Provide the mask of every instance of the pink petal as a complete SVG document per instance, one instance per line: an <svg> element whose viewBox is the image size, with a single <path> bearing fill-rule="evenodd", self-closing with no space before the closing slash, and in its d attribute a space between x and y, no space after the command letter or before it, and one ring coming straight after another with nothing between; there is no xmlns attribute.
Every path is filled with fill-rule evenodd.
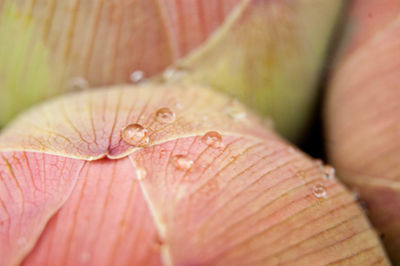
<svg viewBox="0 0 400 266"><path fill-rule="evenodd" d="M159 239L147 206L135 176L135 172L128 158L117 160L104 159L86 164L78 178L73 192L63 207L49 222L34 250L24 261L24 265L160 265Z"/></svg>
<svg viewBox="0 0 400 266"><path fill-rule="evenodd" d="M111 89L71 94L52 101L32 109L9 126L0 137L0 148L11 150L19 150L38 151L70 157L87 159L91 160L107 156L117 158L128 154L138 148L123 141L121 137L121 130L130 124L137 123L149 130L150 145L162 142L182 136L202 134L211 130L216 130L255 137L272 136L270 132L265 131L259 119L240 104L220 94L203 87L194 86L168 85L170 86L116 87ZM156 120L156 114L159 109L166 107L170 108L176 115L176 120L172 123L162 123Z"/></svg>
<svg viewBox="0 0 400 266"><path fill-rule="evenodd" d="M277 264L320 265L337 262L354 265L366 265L375 262L385 265L385 259L379 243L364 216L349 193L334 179L326 180L320 167L302 155L289 149L286 145L266 139L262 141L224 135L223 140L224 148L216 149L205 144L201 137L182 138L136 152L129 156L135 166L146 171L147 175L139 181L154 217L163 245L161 249L163 257L169 259L167 265L273 265ZM181 155L194 163L190 169L177 167L173 162L175 155ZM316 193L316 186L322 187L324 196Z"/></svg>
<svg viewBox="0 0 400 266"><path fill-rule="evenodd" d="M4 152L0 154L0 227L0 265L17 265L23 258L34 246L48 220L63 204L70 194L75 184L77 176L84 162L80 161L56 156L37 153L13 152Z"/></svg>
<svg viewBox="0 0 400 266"><path fill-rule="evenodd" d="M372 24L381 29L364 43L358 43L355 52L342 57L340 63L333 76L327 98L326 113L326 119L328 138L328 149L332 164L337 168L339 177L351 187L360 193L367 206L372 206L369 214L371 221L381 233L385 235L384 242L389 255L395 264L400 262L400 227L398 213L400 186L400 91L399 86L400 78L400 24L398 19L393 19L392 22ZM364 28L360 28L361 33L374 30L369 28L368 24L363 24ZM392 8L384 9L390 18ZM375 5L385 7L383 2L374 2ZM386 13L378 15L384 20ZM369 12L375 12L374 8Z"/></svg>

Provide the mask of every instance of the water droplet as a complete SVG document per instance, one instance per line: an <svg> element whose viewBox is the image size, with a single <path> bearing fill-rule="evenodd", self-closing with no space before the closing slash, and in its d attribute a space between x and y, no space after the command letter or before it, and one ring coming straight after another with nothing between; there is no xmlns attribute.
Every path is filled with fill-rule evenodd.
<svg viewBox="0 0 400 266"><path fill-rule="evenodd" d="M139 124L131 124L126 127L122 129L122 133L121 133L123 140L133 146L144 147L148 145L150 140L149 136L148 135L148 130Z"/></svg>
<svg viewBox="0 0 400 266"><path fill-rule="evenodd" d="M317 166L321 168L322 166L323 168L323 163L321 159L314 159L314 162Z"/></svg>
<svg viewBox="0 0 400 266"><path fill-rule="evenodd" d="M171 160L174 166L179 169L182 170L189 170L193 165L193 161L188 158L184 155L174 155Z"/></svg>
<svg viewBox="0 0 400 266"><path fill-rule="evenodd" d="M96 159L95 158L94 156L90 156L88 159L88 161L92 161Z"/></svg>
<svg viewBox="0 0 400 266"><path fill-rule="evenodd" d="M136 176L139 181L144 180L146 177L147 176L147 172L145 168L141 167L137 167L136 170Z"/></svg>
<svg viewBox="0 0 400 266"><path fill-rule="evenodd" d="M163 79L166 81L175 81L181 79L185 76L187 75L188 71L184 68L181 66L176 66L174 67L170 67L165 70L162 75L163 75Z"/></svg>
<svg viewBox="0 0 400 266"><path fill-rule="evenodd" d="M331 166L327 165L322 167L323 175L325 179L333 179L335 176L335 169Z"/></svg>
<svg viewBox="0 0 400 266"><path fill-rule="evenodd" d="M175 105L176 108L180 110L183 109L183 105L179 102L178 101Z"/></svg>
<svg viewBox="0 0 400 266"><path fill-rule="evenodd" d="M89 84L87 80L82 77L74 77L69 80L69 85L68 85L71 90L84 90L89 88Z"/></svg>
<svg viewBox="0 0 400 266"><path fill-rule="evenodd" d="M202 141L206 143L207 145L212 147L215 148L220 148L223 146L222 141L222 137L219 132L213 131L209 131L202 137Z"/></svg>
<svg viewBox="0 0 400 266"><path fill-rule="evenodd" d="M360 196L358 192L359 191L353 190L352 192L353 198L356 200L354 201L359 201L360 200Z"/></svg>
<svg viewBox="0 0 400 266"><path fill-rule="evenodd" d="M326 198L327 194L326 189L322 184L317 184L313 186L312 191L314 195L318 198Z"/></svg>
<svg viewBox="0 0 400 266"><path fill-rule="evenodd" d="M291 146L288 147L288 152L292 154L296 154L296 149Z"/></svg>
<svg viewBox="0 0 400 266"><path fill-rule="evenodd" d="M243 107L236 99L232 99L229 104L224 108L224 112L231 118L235 121L238 121L246 119L247 115Z"/></svg>
<svg viewBox="0 0 400 266"><path fill-rule="evenodd" d="M132 72L130 76L130 80L134 83L139 83L144 80L145 76L144 72L140 70L135 70L137 71Z"/></svg>
<svg viewBox="0 0 400 266"><path fill-rule="evenodd" d="M162 123L171 123L175 121L176 116L174 112L170 109L166 107L162 108L160 108L156 113L156 117L157 121L161 122Z"/></svg>

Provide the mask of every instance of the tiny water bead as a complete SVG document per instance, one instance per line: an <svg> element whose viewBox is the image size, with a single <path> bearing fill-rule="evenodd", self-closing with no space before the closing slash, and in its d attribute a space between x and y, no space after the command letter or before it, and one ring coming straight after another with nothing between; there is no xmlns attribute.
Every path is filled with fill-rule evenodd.
<svg viewBox="0 0 400 266"><path fill-rule="evenodd" d="M177 168L180 170L189 170L193 165L193 160L192 160L188 158L184 155L180 154L181 155L174 155L171 159L172 164Z"/></svg>
<svg viewBox="0 0 400 266"><path fill-rule="evenodd" d="M144 80L145 76L144 72L140 70L135 70L137 71L132 72L130 76L130 80L134 83L138 83Z"/></svg>
<svg viewBox="0 0 400 266"><path fill-rule="evenodd" d="M312 189L313 194L318 198L326 198L327 194L325 186L324 186L321 184L315 184Z"/></svg>
<svg viewBox="0 0 400 266"><path fill-rule="evenodd" d="M122 129L122 131L121 135L124 141L133 146L144 147L148 145L150 140L149 136L148 135L148 130L141 125L139 124L131 124Z"/></svg>
<svg viewBox="0 0 400 266"><path fill-rule="evenodd" d="M177 66L173 67L169 67L164 71L162 75L164 80L167 81L175 81L181 79L187 75L188 74L188 70L181 66Z"/></svg>
<svg viewBox="0 0 400 266"><path fill-rule="evenodd" d="M181 102L177 102L175 105L176 108L180 110L183 109L183 106Z"/></svg>
<svg viewBox="0 0 400 266"><path fill-rule="evenodd" d="M162 108L160 108L156 113L156 119L158 122L165 123L171 123L175 121L176 115L172 110L166 107Z"/></svg>
<svg viewBox="0 0 400 266"><path fill-rule="evenodd" d="M204 136L200 139L209 146L213 147L214 148L219 148L223 147L221 134L215 131L210 131L203 135Z"/></svg>
<svg viewBox="0 0 400 266"><path fill-rule="evenodd" d="M331 166L327 165L322 168L323 170L323 175L325 179L333 179L335 176L335 169Z"/></svg>
<svg viewBox="0 0 400 266"><path fill-rule="evenodd" d="M360 200L360 196L358 192L359 191L353 190L352 192L353 198L356 200L354 201L359 201Z"/></svg>
<svg viewBox="0 0 400 266"><path fill-rule="evenodd" d="M137 167L136 170L136 176L139 181L141 181L145 179L147 175L147 172L145 168L141 167Z"/></svg>
<svg viewBox="0 0 400 266"><path fill-rule="evenodd" d="M74 77L70 79L68 85L71 90L84 90L89 88L89 84L87 80L82 77Z"/></svg>
<svg viewBox="0 0 400 266"><path fill-rule="evenodd" d="M225 106L224 110L223 110L225 114L235 121L240 121L246 119L247 116L246 111L245 112L243 105L242 107L238 100L234 99L232 100L231 100L227 106Z"/></svg>
<svg viewBox="0 0 400 266"><path fill-rule="evenodd" d="M322 169L323 167L323 161L320 159L314 159L314 163L319 167Z"/></svg>
<svg viewBox="0 0 400 266"><path fill-rule="evenodd" d="M288 150L288 152L292 154L296 154L297 152L295 148L291 146L289 146L287 150Z"/></svg>

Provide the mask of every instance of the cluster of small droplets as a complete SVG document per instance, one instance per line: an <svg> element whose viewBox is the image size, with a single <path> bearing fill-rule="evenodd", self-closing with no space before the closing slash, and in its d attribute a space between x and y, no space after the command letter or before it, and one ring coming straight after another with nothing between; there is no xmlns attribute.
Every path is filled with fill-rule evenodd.
<svg viewBox="0 0 400 266"><path fill-rule="evenodd" d="M202 136L201 140L209 146L215 148L219 148L223 147L222 138L221 134L215 131L209 131Z"/></svg>
<svg viewBox="0 0 400 266"><path fill-rule="evenodd" d="M140 70L135 70L137 71L132 72L130 76L130 80L134 83L136 84L142 82L145 78L145 74L144 72Z"/></svg>
<svg viewBox="0 0 400 266"><path fill-rule="evenodd" d="M315 184L312 189L312 193L318 198L326 198L327 194L326 187L321 184Z"/></svg>
<svg viewBox="0 0 400 266"><path fill-rule="evenodd" d="M166 107L162 108L160 108L156 113L156 119L158 122L165 123L171 123L175 121L176 116L174 112L170 109Z"/></svg>
<svg viewBox="0 0 400 266"><path fill-rule="evenodd" d="M147 175L147 172L145 168L141 167L137 167L136 170L136 176L139 181L141 181L145 179Z"/></svg>
<svg viewBox="0 0 400 266"><path fill-rule="evenodd" d="M177 169L182 170L188 170L191 168L192 168L194 162L186 156L181 154L177 155L172 156L171 161L172 163Z"/></svg>
<svg viewBox="0 0 400 266"><path fill-rule="evenodd" d="M225 106L224 110L223 110L225 114L235 121L240 121L246 119L247 114L246 113L245 111L238 101L239 100L234 99L230 101L230 103L226 106Z"/></svg>
<svg viewBox="0 0 400 266"><path fill-rule="evenodd" d="M150 141L149 134L148 130L141 125L139 124L131 124L122 129L122 131L121 135L124 141L133 146L142 147L146 147L149 143Z"/></svg>
<svg viewBox="0 0 400 266"><path fill-rule="evenodd" d="M68 86L70 89L71 90L85 90L89 88L89 84L87 80L82 77L74 77L69 80Z"/></svg>

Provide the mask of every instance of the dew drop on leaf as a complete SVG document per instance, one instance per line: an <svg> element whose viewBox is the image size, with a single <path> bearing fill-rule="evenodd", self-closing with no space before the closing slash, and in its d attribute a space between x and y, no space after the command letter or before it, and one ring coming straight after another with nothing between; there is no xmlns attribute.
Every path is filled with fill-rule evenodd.
<svg viewBox="0 0 400 266"><path fill-rule="evenodd" d="M139 124L131 124L122 129L122 131L121 135L124 141L133 146L144 147L146 147L149 143L150 139L148 135L148 130L141 125Z"/></svg>
<svg viewBox="0 0 400 266"><path fill-rule="evenodd" d="M210 131L203 135L204 136L200 139L209 146L213 147L214 148L220 148L223 146L222 141L222 137L219 132L214 131Z"/></svg>
<svg viewBox="0 0 400 266"><path fill-rule="evenodd" d="M312 191L314 195L318 198L326 198L327 194L325 186L324 186L321 184L317 184L313 186Z"/></svg>
<svg viewBox="0 0 400 266"><path fill-rule="evenodd" d="M178 169L181 170L189 170L193 165L193 160L191 160L184 155L174 155L171 159L172 164Z"/></svg>
<svg viewBox="0 0 400 266"><path fill-rule="evenodd" d="M171 123L175 121L176 116L174 112L170 109L166 107L162 108L160 108L156 113L156 119L158 122L165 123Z"/></svg>

